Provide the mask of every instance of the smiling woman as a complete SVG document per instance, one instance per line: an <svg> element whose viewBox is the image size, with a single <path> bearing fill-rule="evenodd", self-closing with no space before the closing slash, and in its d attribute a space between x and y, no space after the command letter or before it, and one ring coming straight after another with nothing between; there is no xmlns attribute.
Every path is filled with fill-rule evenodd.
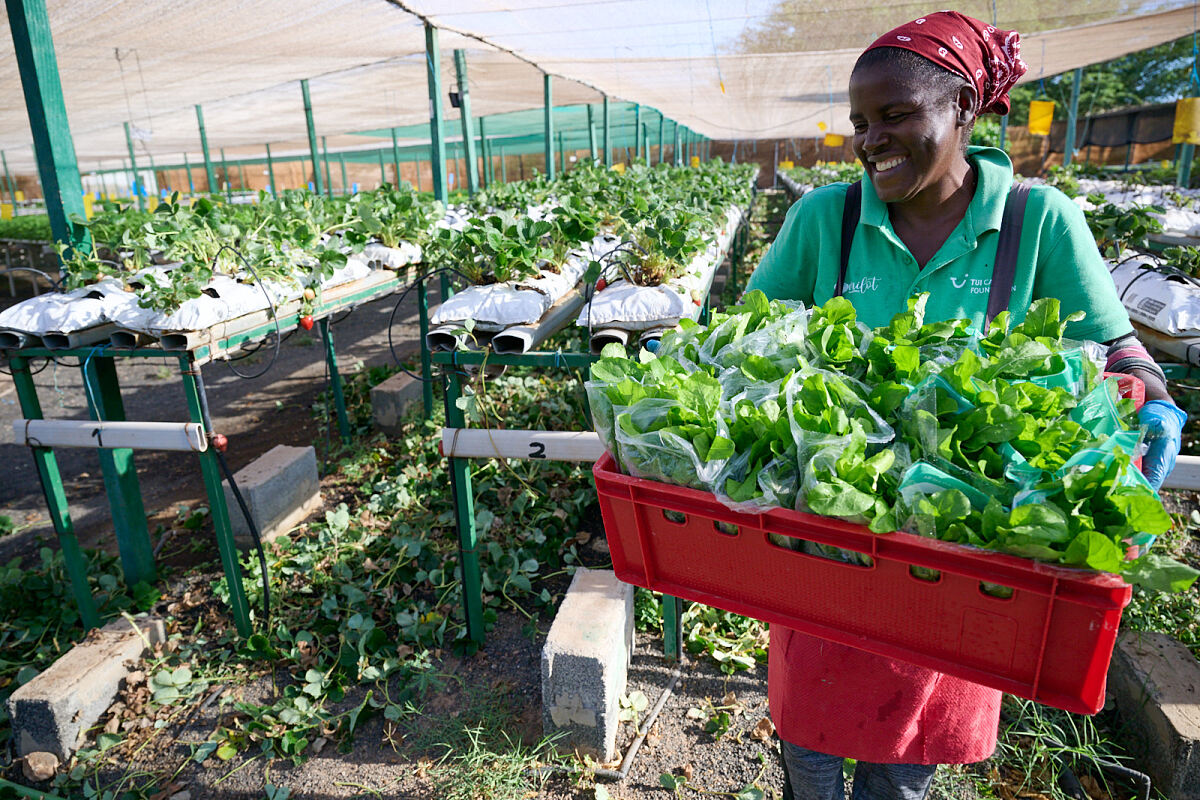
<svg viewBox="0 0 1200 800"><path fill-rule="evenodd" d="M917 19L880 37L859 59L848 84L855 152L865 168L862 181L834 184L807 193L789 211L784 226L747 285L772 297L822 305L837 294L853 300L860 321L871 327L885 325L915 294L929 292L925 321L967 318L982 332L1003 311L1012 323L1022 321L1035 298L1056 297L1064 315L1085 312L1066 329L1070 338L1109 343L1109 367L1142 377L1150 400L1140 413L1150 444L1143 469L1157 486L1174 463L1184 416L1168 398L1161 371L1138 342L1080 209L1054 187L1014 187L1012 164L1002 150L967 146L971 128L980 113L1007 113L1009 89L1024 72L1017 35L954 12L941 12ZM855 797L916 799L927 794L937 763L968 763L988 758L996 744L1000 693L935 671L872 655L772 624L768 683L772 717L783 744L786 783L784 797L841 800L843 757L856 758Z"/></svg>

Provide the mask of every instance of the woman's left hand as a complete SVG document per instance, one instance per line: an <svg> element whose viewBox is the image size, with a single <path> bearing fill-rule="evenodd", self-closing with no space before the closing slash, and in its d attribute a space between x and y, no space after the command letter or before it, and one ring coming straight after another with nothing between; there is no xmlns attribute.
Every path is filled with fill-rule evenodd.
<svg viewBox="0 0 1200 800"><path fill-rule="evenodd" d="M1146 441L1148 449L1144 457L1142 470L1149 483L1157 491L1173 469L1182 444L1182 429L1187 420L1187 414L1173 403L1166 400L1152 400L1145 403L1138 412L1139 421L1146 429Z"/></svg>

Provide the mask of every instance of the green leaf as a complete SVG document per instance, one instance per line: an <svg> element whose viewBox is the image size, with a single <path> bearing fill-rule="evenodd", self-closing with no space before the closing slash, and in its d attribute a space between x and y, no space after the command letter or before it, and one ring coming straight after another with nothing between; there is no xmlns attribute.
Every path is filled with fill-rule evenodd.
<svg viewBox="0 0 1200 800"><path fill-rule="evenodd" d="M1122 574L1128 581L1145 589L1156 592L1179 593L1189 590L1200 576L1200 572L1188 565L1158 554L1151 553L1134 561Z"/></svg>
<svg viewBox="0 0 1200 800"><path fill-rule="evenodd" d="M668 773L661 773L659 777L659 783L661 787L674 791L682 785L682 780Z"/></svg>

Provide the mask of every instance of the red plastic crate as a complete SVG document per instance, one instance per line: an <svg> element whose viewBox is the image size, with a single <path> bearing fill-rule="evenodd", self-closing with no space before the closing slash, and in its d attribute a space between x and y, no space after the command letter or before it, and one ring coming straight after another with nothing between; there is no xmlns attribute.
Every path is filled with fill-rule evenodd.
<svg viewBox="0 0 1200 800"><path fill-rule="evenodd" d="M1116 575L1055 566L904 533L876 534L859 525L782 508L759 514L734 513L709 493L621 475L607 452L593 469L615 573L622 581L798 630L808 634L919 665L1077 713L1095 714L1104 704L1106 675L1122 612L1130 599L1132 588ZM772 543L768 533L808 540L870 555L873 565L866 567L815 556ZM1012 597L1000 598L984 593L981 582L1013 588ZM914 576L912 565L940 571L935 582Z"/></svg>

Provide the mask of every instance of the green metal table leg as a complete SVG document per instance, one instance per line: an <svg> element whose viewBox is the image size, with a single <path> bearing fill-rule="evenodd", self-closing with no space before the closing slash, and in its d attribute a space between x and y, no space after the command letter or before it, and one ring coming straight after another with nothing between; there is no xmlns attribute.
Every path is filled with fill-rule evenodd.
<svg viewBox="0 0 1200 800"><path fill-rule="evenodd" d="M152 547L132 449L126 448L98 450L101 468L112 514L115 532L127 585L132 586L141 582L154 582L156 575ZM113 356L86 357L82 368L91 419L109 421L122 421L126 419Z"/></svg>
<svg viewBox="0 0 1200 800"><path fill-rule="evenodd" d="M241 637L249 637L253 632L249 616L248 603L241 575L238 551L232 532L222 482L222 478L215 451L210 448L199 455L202 475L206 490L221 562L228 586L231 610L236 628ZM179 362L184 381L184 388L191 421L204 424L199 388L196 378L200 371L200 367L191 363L190 356L180 356Z"/></svg>
<svg viewBox="0 0 1200 800"><path fill-rule="evenodd" d="M431 357L427 344L427 336L429 329L429 315L427 290L425 282L421 281L418 286L419 328L419 339L421 358L421 375L423 379L423 393L424 419L432 419L434 398L433 397L433 377Z"/></svg>
<svg viewBox="0 0 1200 800"><path fill-rule="evenodd" d="M481 575L477 549L478 539L475 523L473 489L468 459L450 457L449 462L459 541L460 567L462 578L464 610L468 634L472 641L482 644L485 636L483 620ZM445 412L448 428L464 428L466 424L463 412L455 403L462 392L459 373L452 371L443 377Z"/></svg>
<svg viewBox="0 0 1200 800"><path fill-rule="evenodd" d="M682 617L684 606L684 600L663 594L663 617L664 657L669 661L681 661L683 652Z"/></svg>
<svg viewBox="0 0 1200 800"><path fill-rule="evenodd" d="M47 447L32 447L32 452L47 505L48 512L64 556L64 563L84 628L88 630L99 626L99 616L88 583L86 564L73 529L63 486L53 451ZM43 419L35 385L25 358L13 357L10 364L23 416L27 419Z"/></svg>
<svg viewBox="0 0 1200 800"><path fill-rule="evenodd" d="M325 354L330 376L330 385L334 398L340 433L344 443L349 444L352 438L352 434L345 403L343 386L337 366L336 354L328 317L320 319L319 323L321 334L325 347Z"/></svg>

